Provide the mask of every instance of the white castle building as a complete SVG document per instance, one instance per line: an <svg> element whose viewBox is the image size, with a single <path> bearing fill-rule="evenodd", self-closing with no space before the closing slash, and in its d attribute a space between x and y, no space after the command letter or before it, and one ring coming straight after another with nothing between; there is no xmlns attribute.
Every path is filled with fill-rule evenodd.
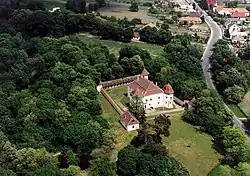
<svg viewBox="0 0 250 176"><path fill-rule="evenodd" d="M145 109L152 109L164 107L169 109L173 108L174 92L171 85L170 84L166 84L162 89L158 87L158 86L148 79L148 77L149 73L144 69L142 73L137 78L137 79L132 82L128 85L127 94L130 99L134 98L132 97L135 96L140 96L143 103Z"/></svg>

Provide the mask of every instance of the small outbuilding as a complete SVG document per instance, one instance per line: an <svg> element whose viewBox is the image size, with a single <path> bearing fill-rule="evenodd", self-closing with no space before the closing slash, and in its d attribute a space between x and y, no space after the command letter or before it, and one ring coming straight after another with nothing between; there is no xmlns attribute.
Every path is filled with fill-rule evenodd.
<svg viewBox="0 0 250 176"><path fill-rule="evenodd" d="M128 110L124 112L120 117L120 121L123 126L127 131L131 131L139 129L139 122Z"/></svg>

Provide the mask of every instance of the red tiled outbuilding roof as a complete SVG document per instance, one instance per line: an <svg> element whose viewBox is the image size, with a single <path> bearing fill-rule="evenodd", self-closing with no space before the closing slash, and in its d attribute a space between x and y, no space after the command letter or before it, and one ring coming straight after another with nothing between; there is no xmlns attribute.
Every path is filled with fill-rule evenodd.
<svg viewBox="0 0 250 176"><path fill-rule="evenodd" d="M146 96L156 94L163 93L163 90L161 89L157 86L151 81L150 81L147 79L139 77L140 78L130 83L130 85L129 85L132 90L132 94L137 95L141 95Z"/></svg>
<svg viewBox="0 0 250 176"><path fill-rule="evenodd" d="M171 85L169 84L167 84L163 87L163 91L167 94L173 94L174 92L174 91Z"/></svg>
<svg viewBox="0 0 250 176"><path fill-rule="evenodd" d="M139 122L128 110L126 111L122 114L120 119L121 123L125 124L123 125L127 127L127 126L132 125L139 124Z"/></svg>
<svg viewBox="0 0 250 176"><path fill-rule="evenodd" d="M143 76L148 76L149 74L149 73L144 67L144 69L140 75Z"/></svg>

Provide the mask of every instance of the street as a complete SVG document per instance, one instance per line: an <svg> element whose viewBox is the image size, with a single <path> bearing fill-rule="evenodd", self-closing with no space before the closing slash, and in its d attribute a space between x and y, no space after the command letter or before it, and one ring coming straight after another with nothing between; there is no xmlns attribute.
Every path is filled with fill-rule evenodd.
<svg viewBox="0 0 250 176"><path fill-rule="evenodd" d="M211 32L210 37L205 50L202 57L202 66L205 79L207 86L210 89L215 89L215 87L211 78L211 75L209 71L210 67L210 64L209 59L212 54L211 48L212 49L214 44L220 39L222 39L222 32L219 26L204 10L199 7L197 3L192 0L190 0L191 3L195 3L196 5L196 9L199 13L203 15L206 23L207 23L209 27ZM232 114L232 122L233 122L235 126L239 127L249 138L250 136L250 132L231 110L223 101L223 104L228 111Z"/></svg>

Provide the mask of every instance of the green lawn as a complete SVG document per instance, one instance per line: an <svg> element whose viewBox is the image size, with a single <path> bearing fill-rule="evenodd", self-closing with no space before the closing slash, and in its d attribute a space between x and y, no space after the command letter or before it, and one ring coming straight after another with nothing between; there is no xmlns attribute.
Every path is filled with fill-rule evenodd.
<svg viewBox="0 0 250 176"><path fill-rule="evenodd" d="M228 106L233 112L237 117L241 118L245 118L246 116L238 106L234 104L228 104Z"/></svg>
<svg viewBox="0 0 250 176"><path fill-rule="evenodd" d="M170 135L169 139L163 139L164 144L166 145L169 150L169 154L174 157L184 165L188 168L192 176L206 176L213 167L217 165L219 160L220 156L212 147L213 144L211 136L200 132L193 126L182 121L179 114L175 114L171 120L171 124ZM106 101L102 95L100 95L101 102L102 104L103 114L109 121L113 126L116 136L116 149L119 150L123 148L129 144L132 138L136 135L136 131L130 132L126 132L120 124L119 121L119 116L109 103ZM126 92L125 86L109 89L108 91L109 93L115 101L121 100L121 94Z"/></svg>
<svg viewBox="0 0 250 176"><path fill-rule="evenodd" d="M162 54L163 52L163 47L159 45L150 44L144 43L135 43L133 42L125 44L125 43L109 40L101 40L95 36L92 36L85 33L81 34L80 33L79 37L86 42L90 43L91 42L99 42L105 45L109 48L110 52L116 54L114 55L119 56L119 50L120 50L122 46L127 45L136 46L142 49L148 50L152 57L155 57Z"/></svg>
<svg viewBox="0 0 250 176"><path fill-rule="evenodd" d="M102 95L100 95L101 105L102 103L103 116L105 116L113 127L113 129L115 133L115 147L117 150L121 150L122 149L129 144L132 139L137 133L136 131L127 132L122 126L119 122L120 117L118 114L109 103Z"/></svg>
<svg viewBox="0 0 250 176"><path fill-rule="evenodd" d="M191 176L206 176L212 168L213 168L218 164L220 156L212 147L213 143L212 141L212 137L206 134L199 131L191 125L186 123L181 120L180 116L174 116L171 121L171 125L170 136L168 140L164 140L164 142L168 147L170 156L174 157L184 165L187 167L191 174Z"/></svg>

